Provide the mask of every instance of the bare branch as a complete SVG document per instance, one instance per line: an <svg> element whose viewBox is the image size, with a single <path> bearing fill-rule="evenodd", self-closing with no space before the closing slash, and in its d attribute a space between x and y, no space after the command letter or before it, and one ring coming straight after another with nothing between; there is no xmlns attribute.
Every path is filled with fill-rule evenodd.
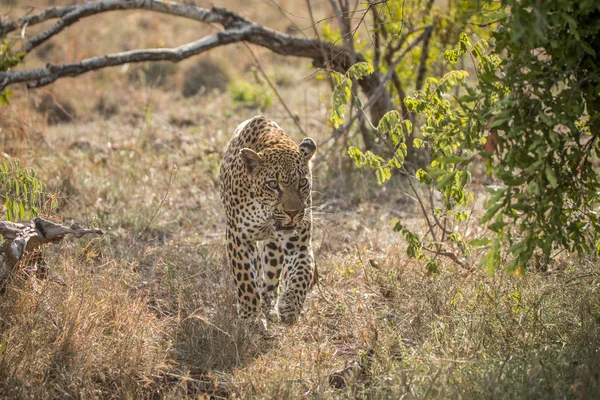
<svg viewBox="0 0 600 400"><path fill-rule="evenodd" d="M322 41L319 32L317 28L317 23L315 23L314 17L310 0L306 0L307 6L309 13L311 22L311 26L316 37L321 44L319 48L320 48L326 68L328 68L327 66L330 62L327 53L322 45ZM329 78L328 81L332 90L334 89L334 84L331 78Z"/></svg>
<svg viewBox="0 0 600 400"><path fill-rule="evenodd" d="M445 250L435 249L431 249L423 246L423 250L425 250L434 254L439 255L446 257L450 259L463 268L469 270L467 269L471 269L465 264L466 260L462 259L460 259L457 255L452 252Z"/></svg>
<svg viewBox="0 0 600 400"><path fill-rule="evenodd" d="M141 9L183 17L205 23L218 23L227 29L249 21L240 16L225 9L217 8L210 10L174 2L157 0L104 0L96 2L91 2L77 5L49 8L40 13L18 19L0 23L0 36L3 36L24 26L32 26L53 19L61 19L70 25L82 18L105 12Z"/></svg>
<svg viewBox="0 0 600 400"><path fill-rule="evenodd" d="M368 101L361 108L361 113L356 114L342 127L338 128L338 131L342 132L348 129L362 113L364 116L364 111L374 107L380 100L381 96L388 96L389 101L389 94L385 87L393 76L396 68L406 55L409 52L421 41L424 39L425 33L423 33L417 38L394 60L388 65L388 70L385 76L380 81L378 86L373 89Z"/></svg>
<svg viewBox="0 0 600 400"><path fill-rule="evenodd" d="M29 87L34 88L49 84L63 77L74 77L89 71L135 62L166 60L176 62L202 53L216 47L243 41L261 46L281 55L311 58L315 67L326 67L343 73L356 62L366 60L363 56L352 49L316 39L300 38L278 32L252 22L229 10L215 7L209 10L189 5L157 0L103 0L71 6L50 8L38 14L11 21L0 23L0 36L26 26L32 26L48 20L59 19L54 25L25 43L22 49L26 53L60 32L66 27L86 17L109 11L141 9L183 17L210 24L215 23L224 27L223 31L175 48L137 50L95 57L69 64L51 65L35 69L0 72L0 91L12 84L27 82ZM372 120L377 121L390 107L389 95L384 91L376 92L381 82L381 76L372 74L359 81L359 85L367 97L375 99L371 113Z"/></svg>
<svg viewBox="0 0 600 400"><path fill-rule="evenodd" d="M86 72L119 65L136 62L166 60L176 62L224 44L239 41L232 35L219 38L220 34L214 34L197 41L172 49L148 49L131 51L85 59L79 62L57 65L48 64L43 68L5 72L0 72L0 90L11 84L26 82L31 82L28 87L35 88L47 85L60 78L68 76L72 77L80 75ZM238 35L244 32L234 31L233 33Z"/></svg>
<svg viewBox="0 0 600 400"><path fill-rule="evenodd" d="M429 44L433 31L433 27L427 28L424 33L425 35L423 42L422 50L420 58L420 62L415 86L415 90L419 91L422 89L424 80L425 74L427 70L427 60L429 53Z"/></svg>
<svg viewBox="0 0 600 400"><path fill-rule="evenodd" d="M245 41L244 43L247 49L255 61L257 67L262 76L273 91L284 108L289 116L295 124L303 136L307 136L298 119L293 113L271 80L268 76L266 72L263 68L258 57L251 47Z"/></svg>

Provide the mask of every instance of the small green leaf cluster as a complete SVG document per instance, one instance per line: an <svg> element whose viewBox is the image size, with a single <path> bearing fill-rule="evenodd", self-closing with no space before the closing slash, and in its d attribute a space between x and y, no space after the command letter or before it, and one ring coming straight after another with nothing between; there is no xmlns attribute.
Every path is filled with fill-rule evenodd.
<svg viewBox="0 0 600 400"><path fill-rule="evenodd" d="M359 62L348 69L348 71L344 74L334 71L331 72L331 76L335 87L333 91L330 112L330 121L336 129L342 125L345 113L345 108L352 97L352 89L353 81L361 78L372 73L374 68L371 64L364 62Z"/></svg>
<svg viewBox="0 0 600 400"><path fill-rule="evenodd" d="M469 141L464 133L468 120L463 113L454 111L448 98L448 94L455 85L463 84L468 75L466 71L450 71L440 79L428 78L424 90L415 93L414 97L408 97L405 101L408 109L419 114L426 119L421 129L422 138L415 140L415 147L419 148L427 145L432 161L426 168L417 170L415 175L422 184L432 185L443 194L444 203L448 211L452 210L456 207L464 207L473 197L466 189L471 180L471 175L467 168L473 156L472 152L466 145Z"/></svg>
<svg viewBox="0 0 600 400"><path fill-rule="evenodd" d="M0 72L4 72L9 71L23 60L25 53L19 53L15 54L12 50L12 42L0 37ZM0 104L6 105L12 96L12 92L7 90L2 90L0 93Z"/></svg>
<svg viewBox="0 0 600 400"><path fill-rule="evenodd" d="M424 248L423 238L418 234L414 232L404 225L398 220L392 220L393 227L393 231L400 233L407 243L407 248L406 252L409 257L416 259L424 264L428 272L434 274L439 274L439 265L436 261L436 259L431 257L423 252Z"/></svg>
<svg viewBox="0 0 600 400"><path fill-rule="evenodd" d="M40 210L43 205L46 194L45 184L38 179L33 169L23 167L18 159L11 159L0 163L0 194L3 198L6 215L6 219L10 221L17 221L26 219L30 219L38 215Z"/></svg>
<svg viewBox="0 0 600 400"><path fill-rule="evenodd" d="M264 110L272 104L273 99L266 87L254 84L242 80L233 82L228 86L228 91L232 101L240 106L250 108L257 108L261 110Z"/></svg>
<svg viewBox="0 0 600 400"><path fill-rule="evenodd" d="M377 128L377 132L384 142L393 144L392 151L392 156L387 160L380 156L368 151L363 152L354 146L349 147L348 154L355 160L357 167L367 167L375 170L377 178L378 184L382 184L391 178L392 169L402 169L407 152L406 139L412 132L412 123L408 120L402 121L398 111L392 110L385 114L381 119Z"/></svg>

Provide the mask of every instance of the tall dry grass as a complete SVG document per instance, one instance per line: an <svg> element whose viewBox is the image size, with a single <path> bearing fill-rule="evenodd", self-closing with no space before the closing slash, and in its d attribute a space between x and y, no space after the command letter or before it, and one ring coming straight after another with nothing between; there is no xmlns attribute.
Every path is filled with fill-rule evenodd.
<svg viewBox="0 0 600 400"><path fill-rule="evenodd" d="M391 232L389 222L392 216L419 227L420 221L413 200L406 196L400 179L381 191L368 172L354 170L342 144L330 149L330 128L326 126L329 89L324 82L309 78L312 70L301 62L290 64L259 50L262 64L275 81L305 130L322 145L316 158L326 154L315 167L315 251L321 283L312 290L299 323L291 327L270 323L267 337L247 329L236 320L234 293L224 259L224 220L218 196L218 171L223 149L236 124L260 112L279 122L297 142L303 137L280 105L275 103L265 110L236 108L228 93L201 91L187 99L182 93L186 73L198 60L178 64L162 85L143 84L130 78L133 69L117 68L57 82L50 89L61 99L69 99L75 110L73 121L53 126L34 105L40 93L17 89L9 107L0 107L1 153L22 159L26 166L35 168L59 201L52 218L97 226L106 232L102 238L71 240L43 251L49 277L40 279L16 271L0 296L0 398L186 398L206 395L212 381L231 397L244 399L289 398L363 398L367 399L427 398L596 398L600 389L598 341L600 314L598 259L565 255L548 269L514 277L499 270L491 276L476 268L470 272L445 263L439 276L428 274L423 267L405 257L403 241ZM126 33L112 28L115 14L72 27L26 66L59 61L160 43L177 44L201 34L190 23L141 13L123 13ZM328 374L341 369L373 347L375 355L364 375L344 389L334 389L328 383ZM226 63L234 78L256 83L241 46L212 52L211 62ZM250 18L284 31L289 23L272 4L254 0L243 12ZM279 1L293 15L305 16L301 2ZM314 7L318 18L327 15L326 2ZM237 2L218 3L239 10Z"/></svg>

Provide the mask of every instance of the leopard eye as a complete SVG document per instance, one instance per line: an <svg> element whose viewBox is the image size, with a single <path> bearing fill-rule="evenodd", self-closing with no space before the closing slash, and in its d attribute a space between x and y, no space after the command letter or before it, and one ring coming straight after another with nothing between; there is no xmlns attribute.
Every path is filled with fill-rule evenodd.
<svg viewBox="0 0 600 400"><path fill-rule="evenodd" d="M270 189L274 190L278 190L279 189L279 185L277 181L275 180L271 180L266 182L266 186Z"/></svg>
<svg viewBox="0 0 600 400"><path fill-rule="evenodd" d="M307 186L308 186L309 182L308 179L304 178L302 178L299 183L301 188L303 188Z"/></svg>

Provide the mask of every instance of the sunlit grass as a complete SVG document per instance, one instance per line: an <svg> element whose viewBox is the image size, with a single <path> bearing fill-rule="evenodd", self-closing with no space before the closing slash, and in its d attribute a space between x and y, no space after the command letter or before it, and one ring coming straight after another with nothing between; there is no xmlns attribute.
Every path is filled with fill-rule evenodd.
<svg viewBox="0 0 600 400"><path fill-rule="evenodd" d="M444 263L439 276L429 275L421 265L405 257L402 239L391 232L390 219L394 216L418 227L421 223L414 202L404 195L400 179L380 191L371 173L355 170L342 145L328 152L332 140L320 148L315 159L327 154L315 167L315 251L321 282L311 291L301 320L292 327L269 323L269 337L247 330L236 318L234 293L224 256L224 219L218 194L218 172L222 151L238 123L264 110L237 107L227 93L212 92L184 98L181 92L186 66L181 64L162 86L132 84L125 69L114 69L64 80L48 88L70 99L77 112L74 122L51 126L33 106L40 93L17 90L11 106L0 108L2 157L19 157L27 167L33 167L59 200L53 218L101 227L106 233L102 238L71 240L44 250L50 277L37 281L16 272L0 297L0 398L119 398L182 397L202 394L186 378L220 381L232 396L243 399L276 398L596 398L599 394L598 324L600 320L600 283L596 259L561 256L548 271L534 271L517 276L498 271L492 276L476 268L472 272ZM326 124L329 89L326 83L313 80L287 82L311 75L305 64L273 64L270 71L304 128L320 145L328 140L332 131ZM329 386L327 376L374 348L374 360L357 382L339 391ZM158 43L160 31L175 30L188 39L188 25L171 26L171 18L150 21L166 29L146 29L146 17L128 13L129 28L151 31L144 39ZM102 21L87 27L97 34L99 54L114 44L138 47L129 34L109 32ZM50 55L80 57L92 51L70 30ZM281 106L274 101L265 114L278 122L297 142L303 138ZM249 83L254 75L244 72L237 47L215 55L216 62L228 63ZM269 14L267 23L282 24L280 16ZM266 67L280 59L262 55Z"/></svg>

